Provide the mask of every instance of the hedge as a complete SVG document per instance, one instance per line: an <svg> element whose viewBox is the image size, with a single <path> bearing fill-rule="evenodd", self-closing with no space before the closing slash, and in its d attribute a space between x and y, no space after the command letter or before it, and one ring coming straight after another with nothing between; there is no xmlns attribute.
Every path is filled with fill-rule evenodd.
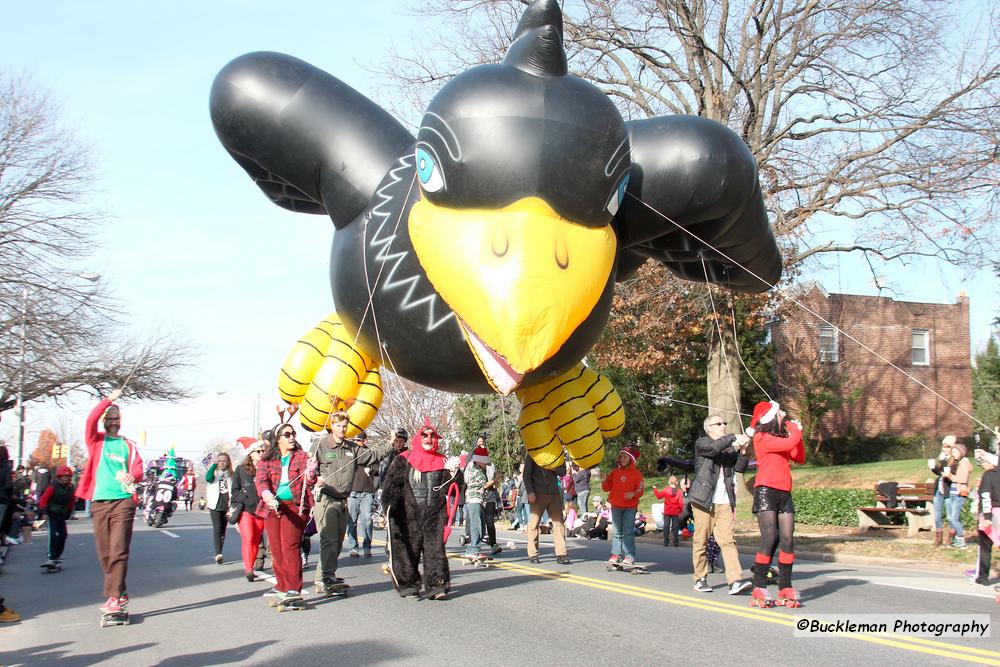
<svg viewBox="0 0 1000 667"><path fill-rule="evenodd" d="M795 518L797 522L814 525L831 525L858 526L856 507L874 506L875 495L873 490L851 489L793 489L792 495L795 508Z"/></svg>
<svg viewBox="0 0 1000 667"><path fill-rule="evenodd" d="M795 517L797 522L813 525L827 525L858 526L856 507L871 507L875 505L875 495L873 490L851 489L793 489L792 495L795 508ZM966 530L966 540L970 539L969 533L975 524L974 518L970 511L971 502L966 501L961 514L962 523ZM901 512L893 518L901 524L906 522Z"/></svg>

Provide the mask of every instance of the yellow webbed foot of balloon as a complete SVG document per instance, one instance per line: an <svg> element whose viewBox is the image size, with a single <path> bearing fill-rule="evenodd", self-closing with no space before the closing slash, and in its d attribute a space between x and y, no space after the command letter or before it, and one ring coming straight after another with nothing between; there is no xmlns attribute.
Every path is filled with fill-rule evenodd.
<svg viewBox="0 0 1000 667"><path fill-rule="evenodd" d="M581 363L560 377L541 384L517 391L517 396L522 406L518 422L522 438L528 453L539 466L552 469L564 462L563 446L577 464L584 468L590 468L599 464L604 459L604 439L621 434L625 421L624 410L619 395L607 379Z"/></svg>
<svg viewBox="0 0 1000 667"><path fill-rule="evenodd" d="M278 378L278 388L281 399L299 406L298 413L302 427L313 432L325 429L330 412L346 409L350 423L346 437L351 437L369 426L380 407L383 393L377 362L358 347L334 312L299 339L286 358Z"/></svg>

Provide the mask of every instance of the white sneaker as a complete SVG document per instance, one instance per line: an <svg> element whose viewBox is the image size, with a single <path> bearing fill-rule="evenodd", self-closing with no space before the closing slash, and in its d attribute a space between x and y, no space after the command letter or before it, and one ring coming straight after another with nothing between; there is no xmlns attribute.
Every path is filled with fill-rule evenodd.
<svg viewBox="0 0 1000 667"><path fill-rule="evenodd" d="M696 581L693 587L695 591L702 592L712 592L713 589L707 584L707 579L703 577L697 580Z"/></svg>
<svg viewBox="0 0 1000 667"><path fill-rule="evenodd" d="M749 580L738 580L732 583L727 594L732 595L737 595L752 589L753 585Z"/></svg>
<svg viewBox="0 0 1000 667"><path fill-rule="evenodd" d="M359 552L356 548L352 548L349 552L349 557L354 558L358 558L359 556Z"/></svg>
<svg viewBox="0 0 1000 667"><path fill-rule="evenodd" d="M224 558L222 554L217 554L214 558L215 562L220 565L224 563Z"/></svg>

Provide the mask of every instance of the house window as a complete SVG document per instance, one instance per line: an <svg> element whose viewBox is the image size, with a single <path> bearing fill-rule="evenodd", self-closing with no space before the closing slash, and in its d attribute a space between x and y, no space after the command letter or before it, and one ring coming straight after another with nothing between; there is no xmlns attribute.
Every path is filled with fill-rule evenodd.
<svg viewBox="0 0 1000 667"><path fill-rule="evenodd" d="M912 332L912 365L925 366L929 365L929 330L924 330L914 329Z"/></svg>
<svg viewBox="0 0 1000 667"><path fill-rule="evenodd" d="M839 362L838 332L835 326L827 325L820 325L819 330L819 347L820 361L824 362L835 363Z"/></svg>

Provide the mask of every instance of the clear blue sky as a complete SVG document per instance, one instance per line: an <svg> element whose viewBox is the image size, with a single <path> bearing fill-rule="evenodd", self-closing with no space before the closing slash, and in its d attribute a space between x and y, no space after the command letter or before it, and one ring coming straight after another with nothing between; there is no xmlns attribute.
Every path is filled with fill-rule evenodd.
<svg viewBox="0 0 1000 667"><path fill-rule="evenodd" d="M133 437L147 430L150 455L175 443L180 455L203 451L211 440L250 434L254 401L261 395L263 424L274 422L276 370L293 342L333 308L326 275L332 226L326 217L290 214L271 205L218 144L208 116L208 94L215 73L233 57L255 50L283 51L323 68L375 99L379 82L358 66L383 63L391 46L404 53L420 41L420 22L399 14L400 1L376 0L363 2L267 3L229 0L200 3L64 2L7 3L1 67L30 75L60 105L64 119L93 150L100 194L96 203L113 217L104 230L104 244L82 270L99 272L120 298L138 334L167 330L195 341L202 351L201 364L185 379L201 393L181 406L124 404L123 431ZM941 269L926 263L915 267L892 266L883 270L901 300L952 302L962 288L971 294L973 347L985 345L991 319L1000 311L997 282L990 273ZM828 290L871 294L870 277L857 261L842 257L839 273L836 264L818 276ZM56 422L60 409L29 403L27 447L33 447L39 430ZM80 433L88 405L76 403L69 406ZM0 424L0 436L15 438L13 419Z"/></svg>

